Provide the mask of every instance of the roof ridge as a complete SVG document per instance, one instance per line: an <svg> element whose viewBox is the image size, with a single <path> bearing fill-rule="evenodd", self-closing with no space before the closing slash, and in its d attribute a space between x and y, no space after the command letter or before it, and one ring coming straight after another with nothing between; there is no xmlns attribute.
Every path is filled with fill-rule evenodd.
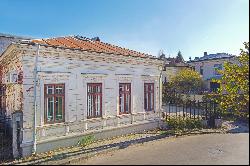
<svg viewBox="0 0 250 166"><path fill-rule="evenodd" d="M112 44L104 42L102 42L108 45L122 49L125 49L126 51L126 48ZM133 50L127 49L128 50L132 52L133 52ZM128 54L132 56L129 52Z"/></svg>
<svg viewBox="0 0 250 166"><path fill-rule="evenodd" d="M108 43L102 41L98 41L104 44L106 44L114 47L118 47L118 48L126 50L135 54L141 54L147 56L152 56L152 55L145 53L130 49L123 47ZM75 35L76 37L80 37L87 40L88 42L88 40L94 42L96 42L90 38L83 36L79 35Z"/></svg>
<svg viewBox="0 0 250 166"><path fill-rule="evenodd" d="M98 40L97 41L92 38L87 37L79 35L66 35L64 36L53 37L37 39L30 40L33 42L42 43L48 45L64 47L69 48L76 48L86 50L86 49L92 51L98 52L115 54L120 55L136 57L149 58L155 58L152 55L134 50L117 45L105 42Z"/></svg>
<svg viewBox="0 0 250 166"><path fill-rule="evenodd" d="M109 43L105 43L116 47L123 49L133 52L137 53L138 54L142 54L148 56L152 56L152 55L141 52L134 50L123 47L115 45Z"/></svg>

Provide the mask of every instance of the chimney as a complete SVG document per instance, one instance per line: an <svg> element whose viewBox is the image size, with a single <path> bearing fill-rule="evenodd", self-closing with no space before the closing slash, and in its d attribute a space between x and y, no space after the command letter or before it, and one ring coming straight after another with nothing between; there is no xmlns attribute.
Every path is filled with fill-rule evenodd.
<svg viewBox="0 0 250 166"><path fill-rule="evenodd" d="M207 56L207 52L204 52L204 56Z"/></svg>
<svg viewBox="0 0 250 166"><path fill-rule="evenodd" d="M90 40L96 41L100 41L100 38L99 37L95 37Z"/></svg>

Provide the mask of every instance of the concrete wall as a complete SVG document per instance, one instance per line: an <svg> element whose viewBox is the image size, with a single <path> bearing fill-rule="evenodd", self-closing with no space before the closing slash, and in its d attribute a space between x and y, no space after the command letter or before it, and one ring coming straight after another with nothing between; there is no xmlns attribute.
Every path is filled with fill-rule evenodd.
<svg viewBox="0 0 250 166"><path fill-rule="evenodd" d="M119 136L128 134L133 133L139 133L148 130L154 129L159 127L160 121L156 120L152 120L146 122L133 124L129 124L125 126L121 126L112 128L107 128L99 130L92 130L72 135L68 136L64 136L58 137L55 139L46 140L38 142L37 147L37 153L40 153L45 152L51 150L57 149L61 147L65 147L76 146L79 141L85 136L89 135L94 136L94 140L98 140L115 137L115 136ZM30 146L27 146L23 148L23 156L27 156L30 155L31 150Z"/></svg>
<svg viewBox="0 0 250 166"><path fill-rule="evenodd" d="M83 135L91 131L100 131L109 129L113 129L130 125L145 124L151 121L157 122L160 118L161 104L161 84L160 71L161 61L145 58L125 57L120 55L94 53L64 49L48 48L41 46L38 61L38 77L36 98L37 102L37 114L36 123L38 152L48 148L42 146L44 141L49 143L61 138L66 139L70 138L77 134ZM16 49L22 51L23 77L22 91L23 93L23 139L21 147L23 148L23 156L30 155L32 151L33 142L34 104L34 77L33 72L35 61L36 47L31 45L16 45ZM44 84L52 84L65 83L65 122L53 124L45 124L44 115ZM86 97L87 93L86 89L87 83L102 83L103 89L102 118L87 119L87 102ZM127 82L131 83L132 107L132 114L126 115L119 115L118 110L119 88L119 83L125 83ZM154 83L155 93L155 112L150 113L146 113L144 109L144 83Z"/></svg>

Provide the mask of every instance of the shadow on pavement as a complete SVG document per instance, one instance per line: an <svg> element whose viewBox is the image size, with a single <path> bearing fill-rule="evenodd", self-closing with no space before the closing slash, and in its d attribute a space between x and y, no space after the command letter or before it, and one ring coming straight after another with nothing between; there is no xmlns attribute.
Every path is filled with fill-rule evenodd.
<svg viewBox="0 0 250 166"><path fill-rule="evenodd" d="M40 161L32 160L35 161L31 164L41 164L45 162L54 161L58 161L66 158L83 154L86 154L94 152L98 153L99 152L104 150L113 148L124 149L130 146L130 145L139 144L152 141L157 140L168 137L172 136L172 134L159 134L161 135L152 136L126 141L121 142L117 143L103 145L98 147L91 148L78 150L77 151L61 153L62 154L53 155L52 158L48 159L45 158L47 157L41 158L39 159L44 161ZM31 162L33 161L28 161Z"/></svg>

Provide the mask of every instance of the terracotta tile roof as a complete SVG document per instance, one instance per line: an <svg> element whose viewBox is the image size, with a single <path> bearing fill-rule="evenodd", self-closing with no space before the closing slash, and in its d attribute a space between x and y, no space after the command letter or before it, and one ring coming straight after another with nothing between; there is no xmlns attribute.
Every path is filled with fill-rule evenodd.
<svg viewBox="0 0 250 166"><path fill-rule="evenodd" d="M107 53L120 54L125 56L144 57L155 58L151 55L147 54L131 50L117 46L111 44L105 43L99 40L99 38L92 39L80 36L65 36L67 37L62 37L46 39L36 39L32 40L32 42L45 45L54 46L64 47L74 49L80 49L90 51Z"/></svg>

